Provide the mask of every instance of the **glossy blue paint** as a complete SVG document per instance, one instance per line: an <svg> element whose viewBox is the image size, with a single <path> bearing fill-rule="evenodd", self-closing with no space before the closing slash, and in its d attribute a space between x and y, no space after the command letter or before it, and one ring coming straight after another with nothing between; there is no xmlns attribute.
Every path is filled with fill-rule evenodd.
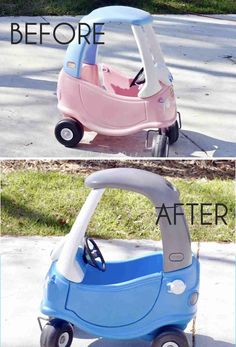
<svg viewBox="0 0 236 347"><path fill-rule="evenodd" d="M167 273L163 272L163 252L156 252L145 256L123 261L113 262L107 262L107 270L103 273L87 264L82 264L85 275L83 283L74 283L67 280L56 271L56 262L52 263L45 282L44 296L41 306L42 313L68 321L83 330L96 336L113 339L131 339L142 338L151 340L161 327L172 325L183 330L196 313L197 305L190 305L189 300L192 294L199 291L199 261L193 256L191 266L180 270ZM168 283L177 279L181 280L187 285L184 294L178 295L169 292ZM78 250L77 261L82 262L82 251Z"/></svg>

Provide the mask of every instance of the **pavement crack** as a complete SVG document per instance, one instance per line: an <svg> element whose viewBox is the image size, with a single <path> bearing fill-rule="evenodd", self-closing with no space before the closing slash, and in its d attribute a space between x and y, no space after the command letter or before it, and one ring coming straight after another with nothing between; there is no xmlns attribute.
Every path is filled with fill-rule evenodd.
<svg viewBox="0 0 236 347"><path fill-rule="evenodd" d="M236 58L231 55L226 55L224 56L223 57L223 58L228 60L232 62L234 64L236 64Z"/></svg>
<svg viewBox="0 0 236 347"><path fill-rule="evenodd" d="M181 134L186 138L193 144L203 152L205 153L207 157L209 157L207 152L199 145L187 135L182 131Z"/></svg>
<svg viewBox="0 0 236 347"><path fill-rule="evenodd" d="M52 29L55 30L55 26L48 20L43 16L40 16L40 17L45 23L49 24ZM62 37L66 40L67 38L67 36L62 32L60 33ZM60 29L59 29L60 31L62 30Z"/></svg>
<svg viewBox="0 0 236 347"><path fill-rule="evenodd" d="M196 335L196 318L193 319L192 330L192 347L195 347L196 345L196 337L195 339Z"/></svg>
<svg viewBox="0 0 236 347"><path fill-rule="evenodd" d="M44 20L46 23L50 24L50 23L44 16L40 16L40 18Z"/></svg>

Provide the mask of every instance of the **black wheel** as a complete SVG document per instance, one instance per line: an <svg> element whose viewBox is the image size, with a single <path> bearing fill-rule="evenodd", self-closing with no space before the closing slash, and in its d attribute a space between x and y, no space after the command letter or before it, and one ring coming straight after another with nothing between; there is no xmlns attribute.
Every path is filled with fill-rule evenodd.
<svg viewBox="0 0 236 347"><path fill-rule="evenodd" d="M155 339L152 344L152 347L189 347L189 345L186 336L184 332L178 329L174 328L170 328L170 329L164 331L159 334Z"/></svg>
<svg viewBox="0 0 236 347"><path fill-rule="evenodd" d="M67 147L75 147L81 140L84 134L84 130L82 124L75 120L68 118L62 120L58 122L55 128L55 135L57 139L59 142Z"/></svg>
<svg viewBox="0 0 236 347"><path fill-rule="evenodd" d="M70 347L72 343L73 337L73 329L71 324L65 321L58 319L54 319L50 321L44 326L44 327L41 334L40 342L40 346L43 347Z"/></svg>
<svg viewBox="0 0 236 347"><path fill-rule="evenodd" d="M162 134L155 134L153 138L152 145L152 156L155 157L168 157L169 147L169 139L166 135Z"/></svg>
<svg viewBox="0 0 236 347"><path fill-rule="evenodd" d="M166 135L168 136L169 140L169 144L171 145L177 141L179 137L179 125L177 120L176 122L169 127L167 128Z"/></svg>

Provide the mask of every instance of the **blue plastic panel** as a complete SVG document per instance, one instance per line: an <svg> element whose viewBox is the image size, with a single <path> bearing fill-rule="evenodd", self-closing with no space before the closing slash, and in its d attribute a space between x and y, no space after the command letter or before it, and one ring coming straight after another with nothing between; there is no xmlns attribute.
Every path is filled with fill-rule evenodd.
<svg viewBox="0 0 236 347"><path fill-rule="evenodd" d="M112 339L119 339L150 338L156 330L164 326L171 325L184 329L189 321L193 318L197 310L197 305L190 305L189 299L192 294L199 291L199 262L194 256L192 265L187 268L169 273L154 273L161 268L161 253L156 252L151 256L145 256L138 259L112 263L108 263L108 270L115 266L115 273L101 273L95 269L91 270L96 278L92 278L92 272L87 282L81 283L73 283L64 279L56 270L54 262L49 271L45 285L44 296L41 306L41 311L46 315L56 317L70 322L81 329L94 335ZM154 303L153 307L139 320L133 323L118 327L106 326L101 326L106 318L107 307L112 304L111 310L109 318L113 315L111 319L111 324L115 319L131 320L143 314L151 303ZM177 279L182 279L186 285L186 291L181 295L175 295L168 292L168 283ZM81 312L84 317L87 314L91 315L91 322L85 320L78 316L78 312ZM117 271L119 267L123 267L126 263L127 267L127 271L124 275ZM115 295L117 294L123 296L122 300L127 299L127 306L119 305L121 299ZM154 291L160 290L156 297L158 300L154 301ZM129 280L125 283L117 283L117 280ZM162 278L161 287L159 283L160 278ZM135 273L129 273L132 268ZM98 324L92 323L95 319ZM70 292L72 286L74 293ZM101 279L104 274L104 281ZM157 287L154 289L154 282ZM110 294L105 298L106 293ZM66 309L68 305L71 309ZM141 291L144 294L140 296ZM118 305L118 311L115 310ZM122 293L122 286L124 290ZM116 319L116 312L118 315Z"/></svg>
<svg viewBox="0 0 236 347"><path fill-rule="evenodd" d="M92 39L91 41L90 39L90 44L87 44L86 47L83 62L89 64L96 64L96 59L98 44L94 44ZM100 35L96 33L98 33L101 32L103 28L103 25L97 25L95 29L96 31L95 37L96 41L96 42L103 41L104 41L103 36L105 35L101 35L101 39L100 40ZM93 34L92 32L91 37Z"/></svg>
<svg viewBox="0 0 236 347"><path fill-rule="evenodd" d="M118 327L131 324L141 319L151 311L157 300L160 291L162 279L162 272L158 272L157 268L161 269L162 261L162 254L157 254L145 257L122 262L108 262L106 272L101 272L94 268L88 266L85 279L82 284L71 283L70 286L66 308L72 311L80 318L92 324L108 327ZM96 314L93 313L96 309Z"/></svg>
<svg viewBox="0 0 236 347"><path fill-rule="evenodd" d="M67 49L64 61L64 71L73 77L78 78L80 77L80 69L83 59L85 53L86 41L85 39L81 39L81 44L75 43L74 42L70 43Z"/></svg>

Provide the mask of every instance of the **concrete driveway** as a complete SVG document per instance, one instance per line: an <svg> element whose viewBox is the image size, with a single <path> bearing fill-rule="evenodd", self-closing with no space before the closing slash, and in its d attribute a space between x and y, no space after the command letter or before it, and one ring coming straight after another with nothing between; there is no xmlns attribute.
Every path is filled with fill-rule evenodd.
<svg viewBox="0 0 236 347"><path fill-rule="evenodd" d="M235 112L236 108L235 87L236 69L236 21L235 16L217 16L216 18L191 15L160 15L154 16L155 29L159 36L167 64L173 74L177 98L178 108L182 115L183 125L179 141L170 150L170 157L200 157L204 158L219 157L233 157L236 152ZM0 149L2 157L58 157L62 158L119 156L124 157L147 157L151 155L150 151L144 150L145 130L127 137L109 137L98 135L94 133L87 133L78 148L72 149L65 148L57 142L54 136L54 127L60 118L56 105L56 84L59 71L62 66L65 53L65 47L56 43L51 36L47 36L43 45L29 45L19 44L14 46L10 44L10 22L17 22L22 25L26 22L49 22L51 30L60 22L69 22L75 25L79 19L74 17L0 17L0 42L1 46L0 65L0 130L1 140ZM133 76L137 73L141 66L138 53L130 31L126 27L112 26L105 36L106 44L101 48L99 61L110 63ZM69 36L69 32L65 29L60 31L61 39Z"/></svg>
<svg viewBox="0 0 236 347"><path fill-rule="evenodd" d="M46 238L34 237L29 238L23 237L1 237L2 250L1 263L1 294L2 316L1 322L2 342L1 347L39 347L40 332L37 321L37 316L40 315L39 309L42 293L44 278L49 266L49 255L52 248L61 240L57 237ZM235 347L235 339L235 248L233 244L201 243L192 245L195 253L198 249L201 265L201 287L197 319L190 323L186 330L190 347ZM161 247L161 243L152 241L135 241L117 240L107 241L99 240L98 243L106 259L114 259L129 258L157 250ZM141 341L131 341L123 342L98 339L76 329L72 347L149 347L151 344Z"/></svg>

